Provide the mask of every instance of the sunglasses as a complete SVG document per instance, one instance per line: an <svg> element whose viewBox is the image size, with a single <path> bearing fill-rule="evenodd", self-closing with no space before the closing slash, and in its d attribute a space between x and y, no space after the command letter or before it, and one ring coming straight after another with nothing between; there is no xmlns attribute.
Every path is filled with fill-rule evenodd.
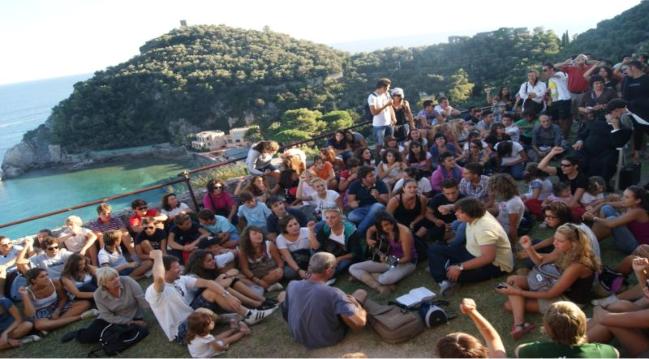
<svg viewBox="0 0 649 359"><path fill-rule="evenodd" d="M568 164L562 163L561 162L560 167L571 167L574 165L572 164Z"/></svg>
<svg viewBox="0 0 649 359"><path fill-rule="evenodd" d="M47 247L48 252L49 251L52 251L57 249L60 247L56 246L49 246L51 247Z"/></svg>
<svg viewBox="0 0 649 359"><path fill-rule="evenodd" d="M146 227L145 228L145 229L150 230L157 228L154 226L148 226Z"/></svg>
<svg viewBox="0 0 649 359"><path fill-rule="evenodd" d="M217 185L213 187L215 188L213 189L220 189L224 187L221 185Z"/></svg>

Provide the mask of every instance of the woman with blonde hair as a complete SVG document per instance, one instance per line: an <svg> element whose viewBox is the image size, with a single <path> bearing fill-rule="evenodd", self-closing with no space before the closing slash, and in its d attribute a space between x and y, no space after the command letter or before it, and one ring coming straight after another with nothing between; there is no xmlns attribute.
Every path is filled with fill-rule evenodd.
<svg viewBox="0 0 649 359"><path fill-rule="evenodd" d="M574 303L567 301L559 301L550 306L544 316L543 321L543 327L545 333L552 341L539 341L522 344L515 349L516 356L520 358L552 357L575 358L616 358L620 356L616 348L606 344L596 343L588 343L587 332L587 319L583 311Z"/></svg>
<svg viewBox="0 0 649 359"><path fill-rule="evenodd" d="M61 243L71 252L80 254L89 258L92 264L96 266L97 264L97 249L95 244L97 237L92 230L82 227L83 223L82 219L75 215L73 215L66 218L63 232L58 239L59 243Z"/></svg>
<svg viewBox="0 0 649 359"><path fill-rule="evenodd" d="M511 334L516 341L536 327L532 324L525 322L525 312L532 312L546 313L552 303L564 300L569 300L579 304L587 304L595 275L601 270L601 263L593 251L587 234L574 224L565 224L557 228L554 238L555 251L548 254L540 254L533 248L531 239L527 236L522 236L519 242L536 266L529 276L514 275L507 278L507 282L499 284L496 291L509 297L504 308L513 313L514 321Z"/></svg>

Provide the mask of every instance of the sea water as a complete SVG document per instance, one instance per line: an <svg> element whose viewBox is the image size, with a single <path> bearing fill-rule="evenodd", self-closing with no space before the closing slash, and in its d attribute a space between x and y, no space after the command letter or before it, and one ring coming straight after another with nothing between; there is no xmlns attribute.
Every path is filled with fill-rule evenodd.
<svg viewBox="0 0 649 359"><path fill-rule="evenodd" d="M188 161L148 159L104 164L80 170L72 171L57 169L31 171L21 177L0 181L0 224L98 199L152 185L169 178L174 177L184 169L193 167L193 163ZM35 128L44 122L50 114L53 107L72 93L74 83L84 80L92 76L88 74L16 84L0 86L0 161L8 149L20 142L24 133ZM59 215L0 229L0 234L13 238L31 234L43 228L51 228L61 226L66 217L73 214L89 219L96 217L95 206ZM136 198L143 198L159 208L159 201L165 190L161 189L109 202L117 210L128 207L130 202Z"/></svg>

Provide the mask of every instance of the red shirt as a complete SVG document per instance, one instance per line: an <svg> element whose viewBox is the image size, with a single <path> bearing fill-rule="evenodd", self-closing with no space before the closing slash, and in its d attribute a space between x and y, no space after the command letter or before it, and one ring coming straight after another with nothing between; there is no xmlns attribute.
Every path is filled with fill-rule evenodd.
<svg viewBox="0 0 649 359"><path fill-rule="evenodd" d="M154 208L149 208L151 209L148 209L145 216L143 217L139 215L139 211L134 211L134 214L130 217L129 218L129 224L132 228L141 225L142 219L142 218L147 217L153 217L158 216L158 210Z"/></svg>
<svg viewBox="0 0 649 359"><path fill-rule="evenodd" d="M565 66L560 69L568 75L568 90L572 93L583 93L589 90L589 82L584 78L583 74L590 69L594 65L586 65L581 67L575 66Z"/></svg>

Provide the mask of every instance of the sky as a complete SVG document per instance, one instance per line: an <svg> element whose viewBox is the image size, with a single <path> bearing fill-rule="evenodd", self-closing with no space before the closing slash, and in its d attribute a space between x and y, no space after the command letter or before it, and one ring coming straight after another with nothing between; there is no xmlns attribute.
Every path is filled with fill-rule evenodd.
<svg viewBox="0 0 649 359"><path fill-rule="evenodd" d="M286 33L297 38L330 45L346 50L379 46L413 46L407 38L430 39L429 44L445 42L448 35L471 35L504 27L526 27L531 29L540 26L560 34L567 30L571 35L593 28L600 21L614 16L640 3L640 0L617 0L613 2L585 4L581 1L547 0L539 2L523 2L519 0L454 0L450 1L382 0L330 0L326 1L250 0L220 1L210 0L1 0L0 5L0 46L3 50L0 59L0 84L5 84L94 72L128 60L138 54L140 46L149 40L168 32L179 25L182 18L190 25L205 24L223 24L234 27L260 30L265 26L276 32ZM531 10L529 5L534 5L536 11Z"/></svg>

